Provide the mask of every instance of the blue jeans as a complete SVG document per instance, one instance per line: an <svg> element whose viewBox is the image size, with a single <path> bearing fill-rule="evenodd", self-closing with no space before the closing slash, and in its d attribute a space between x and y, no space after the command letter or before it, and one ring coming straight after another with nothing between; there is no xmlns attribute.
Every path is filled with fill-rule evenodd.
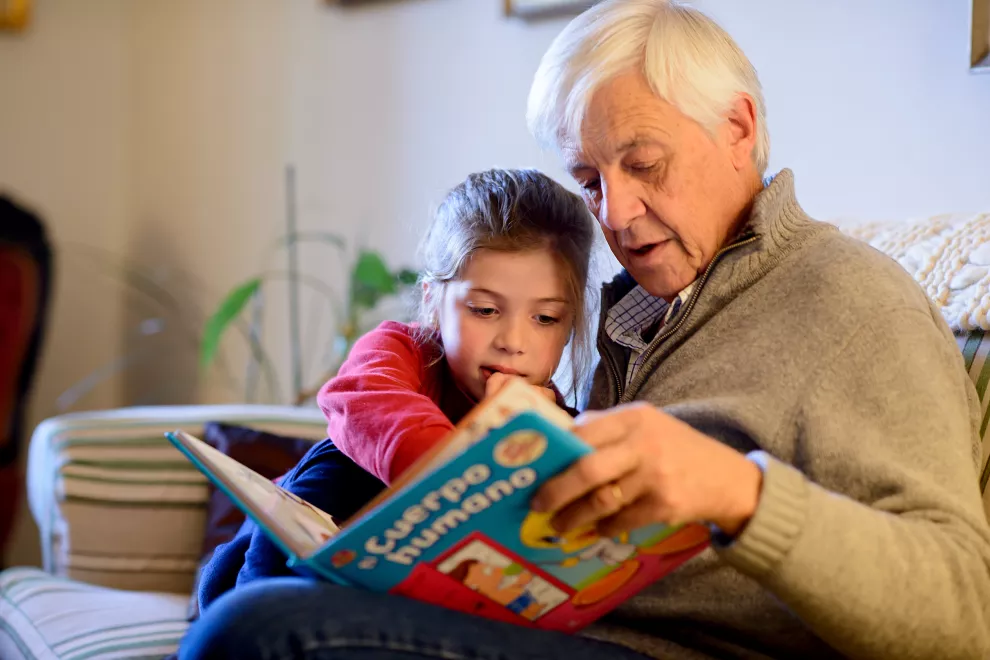
<svg viewBox="0 0 990 660"><path fill-rule="evenodd" d="M219 598L191 628L182 644L179 660L221 659L252 660L355 660L414 660L418 658L508 660L546 659L587 660L599 658L614 660L647 660L644 656L624 647L567 634L530 629L420 603L402 597L357 590L296 577L286 577L254 581Z"/></svg>

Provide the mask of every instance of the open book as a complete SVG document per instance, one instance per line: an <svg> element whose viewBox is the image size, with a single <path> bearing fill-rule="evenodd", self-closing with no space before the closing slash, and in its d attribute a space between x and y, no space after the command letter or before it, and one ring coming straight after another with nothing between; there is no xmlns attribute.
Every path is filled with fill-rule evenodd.
<svg viewBox="0 0 990 660"><path fill-rule="evenodd" d="M669 526L656 523L613 538L602 538L590 527L560 534L550 526L550 516L531 511L528 504L540 484L592 450L570 431L572 418L534 390L516 381L480 404L439 444L350 520L340 522L185 432L177 431L165 435L202 471L261 527L288 556L289 565L297 572L349 586L399 594L430 603L517 624L572 632L594 621L649 584L666 575L709 545L708 529L703 525Z"/></svg>

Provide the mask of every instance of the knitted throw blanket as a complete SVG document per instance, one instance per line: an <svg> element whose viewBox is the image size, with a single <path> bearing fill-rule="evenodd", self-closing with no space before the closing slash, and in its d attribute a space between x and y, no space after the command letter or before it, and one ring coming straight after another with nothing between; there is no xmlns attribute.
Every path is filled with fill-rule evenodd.
<svg viewBox="0 0 990 660"><path fill-rule="evenodd" d="M946 321L955 333L966 332L977 329L990 330L990 214L964 215L965 214L944 215L907 222L879 222L840 227L843 232L867 243L896 260L925 290L927 294L940 309Z"/></svg>

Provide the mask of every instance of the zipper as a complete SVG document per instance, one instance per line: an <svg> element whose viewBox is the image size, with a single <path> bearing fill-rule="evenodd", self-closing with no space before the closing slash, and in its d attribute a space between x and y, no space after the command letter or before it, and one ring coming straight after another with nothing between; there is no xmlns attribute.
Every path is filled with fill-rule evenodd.
<svg viewBox="0 0 990 660"><path fill-rule="evenodd" d="M644 352L643 363L640 368L636 378L626 392L638 389L646 378L644 374L649 374L650 361L653 355L660 345L681 328L695 305L705 284L714 268L725 254L735 249L752 243L758 240L758 236L751 232L744 235L737 241L719 250L706 268L690 298L682 310L676 323L656 337L648 346ZM618 378L616 365L614 371L619 403L628 402L623 400L625 393Z"/></svg>

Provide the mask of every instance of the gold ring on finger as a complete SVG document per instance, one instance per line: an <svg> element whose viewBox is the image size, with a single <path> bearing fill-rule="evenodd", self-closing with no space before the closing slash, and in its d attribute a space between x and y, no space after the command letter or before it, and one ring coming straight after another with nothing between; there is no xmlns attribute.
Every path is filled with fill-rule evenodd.
<svg viewBox="0 0 990 660"><path fill-rule="evenodd" d="M617 507L620 508L624 505L624 499L622 490L619 484L613 482L611 485L611 493Z"/></svg>

